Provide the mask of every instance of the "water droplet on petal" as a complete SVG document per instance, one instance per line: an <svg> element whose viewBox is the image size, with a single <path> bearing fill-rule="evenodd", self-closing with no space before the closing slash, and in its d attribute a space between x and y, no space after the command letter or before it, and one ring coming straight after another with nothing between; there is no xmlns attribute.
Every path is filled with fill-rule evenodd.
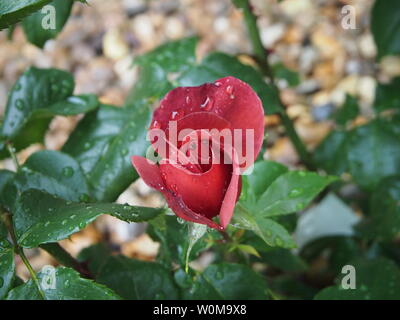
<svg viewBox="0 0 400 320"><path fill-rule="evenodd" d="M157 129L161 128L161 124L156 120L154 120L151 127Z"/></svg>

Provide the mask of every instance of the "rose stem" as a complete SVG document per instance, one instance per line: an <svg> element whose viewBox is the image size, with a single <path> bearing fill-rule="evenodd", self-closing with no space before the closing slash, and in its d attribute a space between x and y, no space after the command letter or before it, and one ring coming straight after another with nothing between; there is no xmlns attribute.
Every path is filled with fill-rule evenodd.
<svg viewBox="0 0 400 320"><path fill-rule="evenodd" d="M257 19L248 0L232 0L237 7L243 9L244 20L248 31L253 48L254 55L259 66L264 75L269 79L271 85L277 94L280 106L279 115L283 126L298 154L301 160L309 170L315 169L312 159L306 147L298 135L292 121L291 120L286 113L286 107L279 94L279 88L277 87L272 69L268 61L268 53L263 46L257 24Z"/></svg>

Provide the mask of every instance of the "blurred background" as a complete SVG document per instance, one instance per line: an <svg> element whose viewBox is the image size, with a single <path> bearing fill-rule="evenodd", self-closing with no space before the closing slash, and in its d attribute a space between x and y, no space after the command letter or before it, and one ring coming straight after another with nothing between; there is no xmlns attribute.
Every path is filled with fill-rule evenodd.
<svg viewBox="0 0 400 320"><path fill-rule="evenodd" d="M21 27L15 29L12 41L8 41L6 31L0 32L0 115L4 112L8 92L16 80L26 68L32 65L43 68L53 67L64 69L74 74L76 85L76 93L93 93L99 96L101 102L121 106L138 77L138 67L133 65L133 59L165 42L193 35L200 37L196 55L199 60L210 51L221 51L238 56L243 63L255 65L250 55L251 46L245 28L241 12L234 7L230 0L88 0L89 5L76 4L65 27L55 40L48 41L42 50L27 42ZM300 136L312 151L334 126L329 116L344 103L347 93L359 98L361 113L355 120L356 124L364 124L371 115L377 79L384 82L393 77L400 75L400 59L392 57L384 58L378 65L375 61L376 49L369 27L373 0L253 0L254 10L259 17L258 21L264 46L270 51L271 63L280 67L277 72L286 72L285 80L280 80L278 84L289 116L293 119ZM146 235L144 225L128 224L108 216L102 216L84 230L61 242L64 247L75 256L82 248L101 240L109 242L115 250L128 256L153 261L160 246ZM294 168L299 160L289 140L284 135L277 116L266 116L269 146L263 158L280 162ZM21 163L33 152L44 148L58 150L63 144L79 119L78 117L55 117L45 139L45 145L34 145L19 153ZM118 202L150 206L163 205L162 199L139 179L120 196ZM341 24L343 16L341 9L346 3L356 7L356 29L344 29ZM45 252L36 249L28 252L33 267L38 270L44 265L55 263ZM28 279L28 273L17 257L17 272L21 278ZM14 168L10 160L0 161L0 168Z"/></svg>

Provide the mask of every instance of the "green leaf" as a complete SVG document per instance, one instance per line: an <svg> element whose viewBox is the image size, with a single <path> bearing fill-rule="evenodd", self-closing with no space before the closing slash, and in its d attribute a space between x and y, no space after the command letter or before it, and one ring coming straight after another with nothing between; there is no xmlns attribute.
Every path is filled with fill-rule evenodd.
<svg viewBox="0 0 400 320"><path fill-rule="evenodd" d="M347 156L349 164L349 170L355 182L368 191L372 191L383 178L400 172L400 145L399 132L400 124L397 122L377 119L365 125L358 127L352 132L347 145Z"/></svg>
<svg viewBox="0 0 400 320"><path fill-rule="evenodd" d="M0 248L0 300L4 298L11 287L13 283L15 274L14 252L13 248Z"/></svg>
<svg viewBox="0 0 400 320"><path fill-rule="evenodd" d="M47 5L52 6L53 9L45 10L47 7L43 8L23 20L22 25L26 36L29 42L42 49L47 40L55 38L61 31L67 21L71 11L73 0L53 0ZM50 22L53 20L50 20L52 14L54 14L54 29ZM47 29L43 27L43 24L48 27Z"/></svg>
<svg viewBox="0 0 400 320"><path fill-rule="evenodd" d="M0 206L2 207L6 207L6 205L7 201L5 192L7 184L15 177L15 173L11 171L7 170L0 170Z"/></svg>
<svg viewBox="0 0 400 320"><path fill-rule="evenodd" d="M347 151L347 144L351 133L349 132L338 130L332 130L328 135L323 141L316 149L314 152L314 160L317 165L321 168L325 170L331 174L340 175L345 172L348 168Z"/></svg>
<svg viewBox="0 0 400 320"><path fill-rule="evenodd" d="M371 13L371 29L378 51L378 60L387 55L400 54L400 3L396 0L376 0Z"/></svg>
<svg viewBox="0 0 400 320"><path fill-rule="evenodd" d="M73 115L87 112L94 109L98 106L97 98L93 95L89 95L71 96L74 86L74 82L72 76L67 72L55 69L40 69L32 67L25 72L17 81L9 95L3 123L0 132L3 139L12 140L13 144L17 151L37 142L43 142L43 138L46 131L51 120L54 115ZM4 144L0 146L0 158L5 158L9 156Z"/></svg>
<svg viewBox="0 0 400 320"><path fill-rule="evenodd" d="M276 179L281 175L288 171L287 167L279 163L271 161L259 161L255 163L253 172L250 175L246 176L251 190L252 190L256 198L257 198L263 194L271 184Z"/></svg>
<svg viewBox="0 0 400 320"><path fill-rule="evenodd" d="M51 1L52 0L20 0L18 1L2 1L0 4L0 30L1 30L18 22L25 17L34 12L38 10Z"/></svg>
<svg viewBox="0 0 400 320"><path fill-rule="evenodd" d="M150 109L146 103L139 103L134 106L119 109L108 106L103 106L95 113L88 114L79 124L63 148L63 151L73 156L81 165L87 176L95 198L100 201L114 201L138 176L131 164L131 156L136 155L144 156L150 143L146 140L147 130L151 117Z"/></svg>
<svg viewBox="0 0 400 320"><path fill-rule="evenodd" d="M287 68L284 64L280 63L278 63L272 66L274 74L274 75L276 79L281 79L286 81L289 87L294 87L299 85L300 84L300 80L299 73Z"/></svg>
<svg viewBox="0 0 400 320"><path fill-rule="evenodd" d="M79 203L72 203L35 189L31 189L22 193L17 200L13 220L17 238L20 245L27 248L36 247L40 244L54 242L61 240L82 229L101 214L109 214L128 222L139 222L148 220L153 218L163 211L161 209L147 208L107 203L95 203L91 204Z"/></svg>
<svg viewBox="0 0 400 320"><path fill-rule="evenodd" d="M96 278L104 265L111 254L111 249L107 247L107 245L103 243L98 243L83 249L78 255L77 260L80 262L86 263L92 275Z"/></svg>
<svg viewBox="0 0 400 320"><path fill-rule="evenodd" d="M268 245L273 247L292 248L297 247L291 236L288 232L282 225L275 221L261 216L255 212L251 208L247 208L243 205L239 203L236 207L234 218L234 227L251 230L263 240Z"/></svg>
<svg viewBox="0 0 400 320"><path fill-rule="evenodd" d="M307 270L307 264L299 256L292 253L290 249L277 248L273 248L266 251L260 251L262 261L280 270L287 272L302 272Z"/></svg>
<svg viewBox="0 0 400 320"><path fill-rule="evenodd" d="M189 229L188 228L189 224L182 220L180 220L174 215L163 215L149 222L149 227L147 231L154 240L160 242L161 247L158 258L161 262L169 266L173 262L183 266L186 264L187 252L188 252L191 240L188 236ZM189 255L188 260L192 261L198 256L200 252L208 248L208 245L206 241L202 240L203 241L195 241L192 245ZM216 231L210 231L207 235L207 237L216 237Z"/></svg>
<svg viewBox="0 0 400 320"><path fill-rule="evenodd" d="M188 283L189 287L183 289L183 299L219 300L221 299L228 300L267 300L269 297L267 290L266 280L247 266L239 264L227 263L222 263L208 266L203 273L197 275L192 281Z"/></svg>
<svg viewBox="0 0 400 320"><path fill-rule="evenodd" d="M97 279L98 282L106 285L114 290L121 296L126 299L142 300L151 299L168 299L172 300L178 298L178 291L171 275L167 268L163 267L161 264L130 259L124 256L113 256L108 259L101 269Z"/></svg>
<svg viewBox="0 0 400 320"><path fill-rule="evenodd" d="M159 99L163 96L169 91L173 89L173 86L168 79L168 72L161 67L155 63L145 65L141 69L140 76L134 87L131 91L126 101L127 105L133 104L137 101L144 99L148 99L152 102L155 100Z"/></svg>
<svg viewBox="0 0 400 320"><path fill-rule="evenodd" d="M250 66L243 64L236 58L223 53L216 52L209 55L199 64L185 71L178 80L180 86L195 86L200 85L206 82L211 82L226 76L234 76L249 84L257 93L263 103L264 109L267 114L277 113L280 110L278 94L273 88L266 83L260 73Z"/></svg>
<svg viewBox="0 0 400 320"><path fill-rule="evenodd" d="M190 254L195 244L204 236L207 231L207 227L206 225L189 222L188 225L189 225L188 238L188 245L187 250L185 256L185 270L188 271L189 265Z"/></svg>
<svg viewBox="0 0 400 320"><path fill-rule="evenodd" d="M78 273L72 269L63 267L59 267L55 269L54 278L42 272L38 273L38 278L45 296L46 300L118 300L121 298L111 290L91 280L80 278ZM7 296L7 300L40 300L41 298L37 288L32 280L30 280L22 285L11 290ZM49 281L53 281L50 286ZM51 288L53 284L56 288Z"/></svg>
<svg viewBox="0 0 400 320"><path fill-rule="evenodd" d="M322 259L326 262L322 272L332 275L338 274L342 270L343 266L349 263L353 260L363 255L362 249L361 249L357 240L353 237L342 235L334 235L330 236L323 236L307 243L305 246L301 248L300 255L305 260L311 265Z"/></svg>
<svg viewBox="0 0 400 320"><path fill-rule="evenodd" d="M399 110L400 106L400 98L399 94L400 86L400 77L396 77L398 78L393 79L391 83L385 84L378 83L375 94L374 108L378 113L383 111L392 109Z"/></svg>
<svg viewBox="0 0 400 320"><path fill-rule="evenodd" d="M257 250L253 246L245 244L238 244L236 248L242 252L258 257L260 257L260 255Z"/></svg>
<svg viewBox="0 0 400 320"><path fill-rule="evenodd" d="M179 72L187 68L195 63L195 51L197 43L197 37L188 37L180 40L169 42L158 47L150 52L138 57L133 62L141 66L145 66L157 64L159 66L164 70L168 72Z"/></svg>
<svg viewBox="0 0 400 320"><path fill-rule="evenodd" d="M340 283L343 275L338 279L338 285L329 287L324 289L316 295L315 299L320 300L396 300L400 299L400 271L397 265L393 262L384 258L377 258L379 259L367 260L359 259L349 264L354 266L356 271L356 289L343 289Z"/></svg>
<svg viewBox="0 0 400 320"><path fill-rule="evenodd" d="M338 178L331 176L321 176L315 173L303 171L291 171L279 176L260 197L256 205L256 210L258 210L260 216L268 217L287 214L302 210L327 186Z"/></svg>
<svg viewBox="0 0 400 320"><path fill-rule="evenodd" d="M370 207L370 215L368 220L362 222L357 228L360 231L362 235L372 240L391 240L400 233L400 176L393 176L382 180L371 196Z"/></svg>
<svg viewBox="0 0 400 320"><path fill-rule="evenodd" d="M31 67L17 80L10 94L8 99L3 123L1 133L4 137L13 138L19 133L23 126L27 124L30 118L34 116L36 112L45 110L53 104L64 100L72 94L74 86L74 81L71 75L67 72L55 69L40 69Z"/></svg>
<svg viewBox="0 0 400 320"><path fill-rule="evenodd" d="M152 101L159 99L174 87L172 78L176 78L181 72L187 69L195 63L195 51L197 43L197 38L193 37L189 37L180 40L169 42L160 46L152 51L136 58L133 62L141 67L140 76L133 89L129 95L126 104L130 105L142 99L149 99Z"/></svg>
<svg viewBox="0 0 400 320"><path fill-rule="evenodd" d="M353 120L358 116L359 112L359 107L357 99L352 96L348 94L347 93L345 102L337 112L336 111L335 117L336 123L341 126L345 126L348 122Z"/></svg>
<svg viewBox="0 0 400 320"><path fill-rule="evenodd" d="M29 189L38 189L58 197L71 201L77 201L87 199L90 192L88 185L82 169L75 159L66 154L57 151L43 150L32 154L26 161L19 172L17 173L13 182L19 192L23 192Z"/></svg>

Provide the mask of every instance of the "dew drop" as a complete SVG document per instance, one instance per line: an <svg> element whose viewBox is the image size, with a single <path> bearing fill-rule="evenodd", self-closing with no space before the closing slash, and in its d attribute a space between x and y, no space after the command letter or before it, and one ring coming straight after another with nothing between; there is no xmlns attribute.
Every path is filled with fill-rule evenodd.
<svg viewBox="0 0 400 320"><path fill-rule="evenodd" d="M171 187L171 188L175 194L176 192L177 194L178 190L177 185L175 184L174 183Z"/></svg>
<svg viewBox="0 0 400 320"><path fill-rule="evenodd" d="M128 149L125 148L121 150L121 155L125 156L126 155L128 154Z"/></svg>
<svg viewBox="0 0 400 320"><path fill-rule="evenodd" d="M156 120L154 120L152 124L152 128L156 128L157 129L161 128L161 124Z"/></svg>
<svg viewBox="0 0 400 320"><path fill-rule="evenodd" d="M212 100L207 96L206 98L200 106L200 108L201 108L207 111L211 109L213 105L212 104Z"/></svg>
<svg viewBox="0 0 400 320"><path fill-rule="evenodd" d="M178 216L177 221L179 224L184 224L185 221L181 218L180 219Z"/></svg>
<svg viewBox="0 0 400 320"><path fill-rule="evenodd" d="M276 237L275 242L276 246L282 246L283 244L283 242L281 238L280 237Z"/></svg>
<svg viewBox="0 0 400 320"><path fill-rule="evenodd" d="M289 197L296 197L300 195L301 193L302 195L302 190L300 189L292 189L289 194Z"/></svg>
<svg viewBox="0 0 400 320"><path fill-rule="evenodd" d="M304 208L304 204L301 202L299 203L297 203L296 206L296 210L302 210Z"/></svg>
<svg viewBox="0 0 400 320"><path fill-rule="evenodd" d="M165 300L165 294L163 293L157 293L155 296L155 300Z"/></svg>
<svg viewBox="0 0 400 320"><path fill-rule="evenodd" d="M187 95L185 99L186 103L187 104L189 105L191 102L191 98L188 96Z"/></svg>
<svg viewBox="0 0 400 320"><path fill-rule="evenodd" d="M230 85L226 87L226 90L227 94L232 95L233 93L233 86Z"/></svg>
<svg viewBox="0 0 400 320"><path fill-rule="evenodd" d="M64 225L66 225L68 221L66 220L62 220L61 224Z"/></svg>
<svg viewBox="0 0 400 320"><path fill-rule="evenodd" d="M24 101L21 99L17 99L16 102L16 108L19 110L23 110L25 105Z"/></svg>
<svg viewBox="0 0 400 320"><path fill-rule="evenodd" d="M90 149L91 145L91 143L89 142L85 142L84 145L84 149L86 150Z"/></svg>
<svg viewBox="0 0 400 320"><path fill-rule="evenodd" d="M74 173L74 169L71 167L67 166L68 167L64 167L62 170L62 174L66 177L72 177Z"/></svg>

